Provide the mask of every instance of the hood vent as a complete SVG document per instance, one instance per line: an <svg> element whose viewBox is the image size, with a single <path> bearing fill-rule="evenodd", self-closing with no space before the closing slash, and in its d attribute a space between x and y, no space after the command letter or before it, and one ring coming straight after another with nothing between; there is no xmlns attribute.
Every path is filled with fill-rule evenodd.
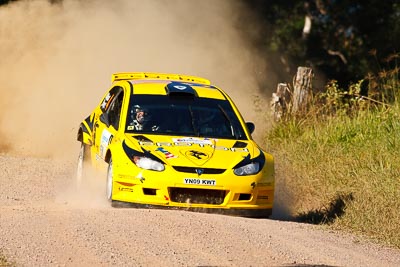
<svg viewBox="0 0 400 267"><path fill-rule="evenodd" d="M140 142L151 142L153 141L148 138L142 135L133 135L135 136L131 136Z"/></svg>
<svg viewBox="0 0 400 267"><path fill-rule="evenodd" d="M238 141L234 144L233 148L245 148L247 145L247 143L245 142Z"/></svg>

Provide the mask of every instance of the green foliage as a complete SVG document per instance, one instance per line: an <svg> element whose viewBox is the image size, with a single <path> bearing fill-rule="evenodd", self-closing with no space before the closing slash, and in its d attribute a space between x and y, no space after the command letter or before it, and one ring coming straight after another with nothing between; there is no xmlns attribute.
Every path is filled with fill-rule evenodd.
<svg viewBox="0 0 400 267"><path fill-rule="evenodd" d="M275 69L288 69L289 64L292 70L297 66L311 66L320 73L324 73L328 77L337 80L341 86L363 79L370 73L376 74L381 71L380 66L389 55L400 52L400 5L397 0L345 0L339 1L317 0L302 1L264 0L256 0L250 1L242 0L243 4L248 6L253 12L257 13L264 30L259 36L263 41L257 41L265 44L265 50L277 55L276 58L285 59L280 67L278 62L274 63ZM306 36L302 33L305 22L305 16L311 18L312 25L310 33ZM272 56L265 57L270 61Z"/></svg>
<svg viewBox="0 0 400 267"><path fill-rule="evenodd" d="M304 42L293 42L293 38L301 39L302 29L304 25L304 11L301 10L301 5L297 4L297 6L292 7L291 12L280 9L276 11L279 15L274 22L274 34L271 39L272 42L268 45L269 50L277 52L279 51L286 50L288 57L300 59L304 58L306 49Z"/></svg>
<svg viewBox="0 0 400 267"><path fill-rule="evenodd" d="M375 75L371 74L367 77L349 85L347 89L341 88L336 80L330 80L325 87L325 91L317 94L312 101L313 112L315 112L318 117L329 115L356 115L360 112L375 109L381 110L394 105L398 105L400 97L400 73L400 69L397 65L397 61L400 56L399 54L394 54L387 58L386 63L395 67L389 71L382 67L380 72Z"/></svg>
<svg viewBox="0 0 400 267"><path fill-rule="evenodd" d="M315 96L309 113L301 119L297 116L287 116L286 120L275 125L268 133L266 142L275 156L277 164L277 185L285 187L279 190L291 196L290 203L292 216L300 220L312 223L324 223L336 228L355 232L400 248L400 186L400 166L398 162L400 154L400 117L398 69L381 74L368 82L380 89L379 94L372 94L365 97L360 96L363 80L350 86L345 90L340 88L334 80L326 86L326 91Z"/></svg>
<svg viewBox="0 0 400 267"><path fill-rule="evenodd" d="M344 90L340 88L335 80L331 80L328 84L325 92L318 95L316 100L324 103L323 107L320 111L324 113L339 114L344 112L345 114L352 113L361 109L365 101L363 101L361 94L361 85L365 80L361 80L357 83L349 86L348 90Z"/></svg>

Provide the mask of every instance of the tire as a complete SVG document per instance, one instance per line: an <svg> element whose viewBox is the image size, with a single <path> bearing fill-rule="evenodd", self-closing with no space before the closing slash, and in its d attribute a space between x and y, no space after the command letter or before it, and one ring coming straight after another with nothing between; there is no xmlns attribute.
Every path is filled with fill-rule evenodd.
<svg viewBox="0 0 400 267"><path fill-rule="evenodd" d="M112 163L112 159L110 159L108 168L107 172L106 189L106 197L109 202L112 202L112 198L113 180L113 172Z"/></svg>
<svg viewBox="0 0 400 267"><path fill-rule="evenodd" d="M132 203L119 201L113 200L111 202L111 206L114 208L131 208L135 206Z"/></svg>
<svg viewBox="0 0 400 267"><path fill-rule="evenodd" d="M86 144L82 143L81 142L81 146L78 158L77 167L76 183L76 187L79 191L80 190L82 186L84 181L87 177L87 175L90 163L90 146Z"/></svg>

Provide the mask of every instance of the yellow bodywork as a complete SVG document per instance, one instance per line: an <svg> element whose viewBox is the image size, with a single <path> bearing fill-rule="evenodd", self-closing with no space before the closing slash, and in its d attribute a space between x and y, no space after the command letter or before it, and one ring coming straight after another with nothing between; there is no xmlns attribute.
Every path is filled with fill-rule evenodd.
<svg viewBox="0 0 400 267"><path fill-rule="evenodd" d="M211 85L207 79L193 76L174 74L142 73L117 73L112 76L112 88L122 87L126 95L166 95L165 85L172 81L189 82L196 91L198 97L225 100L229 101L247 136L247 140L240 140L240 146L236 146L238 140L169 135L149 134L134 134L125 132L125 119L121 118L119 129L102 124L100 119L108 94L107 92L101 102L87 119L82 122L78 136L78 140L90 146L92 164L100 169L106 168L108 163L112 160L112 201L116 202L148 207L185 209L253 217L267 217L272 213L275 181L274 176L274 161L272 155L264 151L253 141L244 121L236 107L227 94L220 89ZM160 160L166 168L162 171L148 170L136 166L132 157L133 153L149 153ZM260 171L253 175L238 176L234 172L234 167L245 159L257 159L263 163ZM121 114L126 114L130 102L124 99Z"/></svg>

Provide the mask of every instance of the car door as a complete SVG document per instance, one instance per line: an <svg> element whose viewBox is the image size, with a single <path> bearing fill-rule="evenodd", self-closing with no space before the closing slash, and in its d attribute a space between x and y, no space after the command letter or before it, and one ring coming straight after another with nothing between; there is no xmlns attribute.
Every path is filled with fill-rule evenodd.
<svg viewBox="0 0 400 267"><path fill-rule="evenodd" d="M108 145L109 145L119 129L120 125L121 117L122 106L124 97L124 92L123 88L119 86L114 86L105 97L102 102L100 106L100 113L95 118L94 129L94 137L93 137L96 154L96 159L104 159L106 154Z"/></svg>

